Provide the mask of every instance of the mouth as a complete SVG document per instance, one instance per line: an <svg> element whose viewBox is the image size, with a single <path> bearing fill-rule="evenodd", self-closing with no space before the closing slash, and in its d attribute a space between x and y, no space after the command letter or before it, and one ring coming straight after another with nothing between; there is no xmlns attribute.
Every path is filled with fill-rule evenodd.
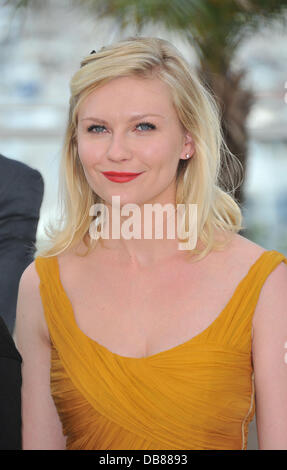
<svg viewBox="0 0 287 470"><path fill-rule="evenodd" d="M105 177L111 181L121 183L127 182L133 179L134 179L143 173L143 172L136 173L126 172L102 172L102 173Z"/></svg>

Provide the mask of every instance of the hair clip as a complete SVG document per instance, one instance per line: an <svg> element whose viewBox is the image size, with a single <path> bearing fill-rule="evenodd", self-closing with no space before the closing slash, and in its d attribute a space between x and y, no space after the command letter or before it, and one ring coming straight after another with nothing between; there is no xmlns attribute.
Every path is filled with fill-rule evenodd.
<svg viewBox="0 0 287 470"><path fill-rule="evenodd" d="M90 53L90 55L96 53L95 49L94 51L93 49Z"/></svg>

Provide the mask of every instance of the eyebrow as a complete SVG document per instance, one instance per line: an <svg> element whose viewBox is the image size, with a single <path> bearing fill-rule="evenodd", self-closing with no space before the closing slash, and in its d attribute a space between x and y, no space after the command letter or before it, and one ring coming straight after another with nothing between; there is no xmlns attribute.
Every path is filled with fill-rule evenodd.
<svg viewBox="0 0 287 470"><path fill-rule="evenodd" d="M166 118L162 115L153 113L145 113L147 114L142 114L136 115L132 117L128 120L128 122L132 122L137 120L142 119L149 116L154 116L159 117L164 119ZM82 118L81 121L89 120L104 123L102 124L107 124L107 121L104 120L96 117L85 117L87 118Z"/></svg>

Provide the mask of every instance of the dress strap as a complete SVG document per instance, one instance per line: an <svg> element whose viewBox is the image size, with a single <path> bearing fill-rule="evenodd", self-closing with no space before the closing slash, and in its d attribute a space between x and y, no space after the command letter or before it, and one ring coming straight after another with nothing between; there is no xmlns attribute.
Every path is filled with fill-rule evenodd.
<svg viewBox="0 0 287 470"><path fill-rule="evenodd" d="M60 278L58 266L58 261L56 256L50 257L36 257L35 264L40 280L39 288L46 322L48 327L51 342L56 349L61 357L61 351L70 348L81 355L86 355L86 361L87 367L90 362L91 352L91 346L87 338L76 325L72 304L63 289Z"/></svg>
<svg viewBox="0 0 287 470"><path fill-rule="evenodd" d="M227 342L234 347L245 350L250 350L252 339L252 321L255 310L263 285L268 277L281 262L287 263L286 257L281 253L275 250L269 250L262 253L256 261L250 268L247 274L237 286L232 297L225 308L227 315L222 316L222 321L216 325L216 331L211 332L214 337L218 341Z"/></svg>

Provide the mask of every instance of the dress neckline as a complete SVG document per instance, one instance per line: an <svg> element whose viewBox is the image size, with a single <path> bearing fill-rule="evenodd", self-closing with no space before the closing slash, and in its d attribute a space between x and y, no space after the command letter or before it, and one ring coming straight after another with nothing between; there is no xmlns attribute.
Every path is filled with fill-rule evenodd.
<svg viewBox="0 0 287 470"><path fill-rule="evenodd" d="M258 265L267 254L272 252L279 253L274 250L265 250L250 267L246 275L239 281L226 305L211 323L202 331L191 338L179 344L159 352L147 356L139 357L124 356L113 352L84 333L78 326L72 304L65 290L61 281L60 274L59 264L57 256L53 256L54 263L57 277L57 281L61 292L69 308L73 325L81 336L87 340L95 347L99 349L107 355L109 355L117 360L141 362L151 360L156 357L160 357L173 352L188 345L209 332L213 326L219 322L229 309L232 302L235 296L247 280L251 273Z"/></svg>

